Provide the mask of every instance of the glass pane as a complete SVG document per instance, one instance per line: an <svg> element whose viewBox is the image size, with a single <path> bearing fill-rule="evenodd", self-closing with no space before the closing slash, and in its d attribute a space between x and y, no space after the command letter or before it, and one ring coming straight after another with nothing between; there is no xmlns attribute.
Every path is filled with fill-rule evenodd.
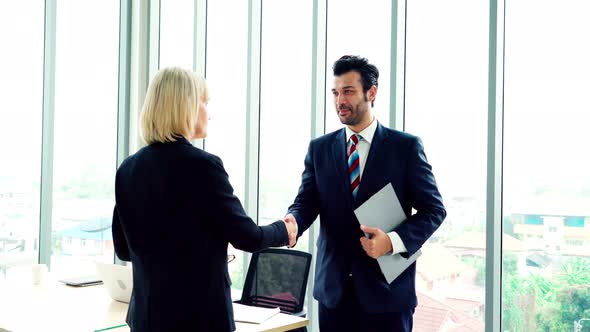
<svg viewBox="0 0 590 332"><path fill-rule="evenodd" d="M556 2L527 0L523 1L507 1L506 8L505 89L504 188L503 200L504 236L514 240L503 244L503 272L502 303L503 331L590 331L590 289L590 178L588 171L590 156L588 152L590 115L590 61L590 44L584 41L588 39L590 2L569 0Z"/></svg>
<svg viewBox="0 0 590 332"><path fill-rule="evenodd" d="M160 68L175 66L191 69L193 68L194 23L194 0L161 0L160 11Z"/></svg>
<svg viewBox="0 0 590 332"><path fill-rule="evenodd" d="M208 108L210 119L208 129L208 136L205 142L205 149L221 158L227 171L236 196L243 202L245 181L245 158L246 110L247 52L248 2L240 0L232 0L230 6L233 10L227 10L228 2L209 1L207 8L207 80L210 98ZM242 252L235 249L230 246L228 254L233 254L237 257L229 266L233 289L242 289L245 275ZM229 26L226 22L233 22ZM231 44L231 48L226 47Z"/></svg>
<svg viewBox="0 0 590 332"><path fill-rule="evenodd" d="M38 0L31 2L0 2L0 44L4 46L0 56L2 71L0 78L0 90L2 94L0 101L0 149L4 158L0 165L0 280L4 278L30 278L30 264L38 260L39 209L41 154L41 137L43 82L44 9L43 1Z"/></svg>
<svg viewBox="0 0 590 332"><path fill-rule="evenodd" d="M379 69L379 87L373 111L380 123L389 127L390 73L391 37L391 0L338 0L336 1L328 1L327 53L326 74L327 98L326 113L326 132L328 133L343 127L338 118L332 100L331 90L334 79L332 68L334 62L344 55L358 55L366 58Z"/></svg>
<svg viewBox="0 0 590 332"><path fill-rule="evenodd" d="M111 230L112 211L114 204L114 179L116 168L118 69L119 2L114 0L96 2L90 1L62 0L57 8L57 22L55 118L52 254L51 260L52 268L59 275L95 274L94 261L112 262L114 255Z"/></svg>
<svg viewBox="0 0 590 332"><path fill-rule="evenodd" d="M488 23L489 3L465 0L441 1L430 0L426 1L408 2L407 11L406 100L406 131L422 137L427 156L432 166L448 214L443 224L423 248L423 255L418 259L416 286L419 304L416 310L414 325L415 330L427 330L425 326L471 326L470 331L484 331L485 276L485 242L487 115ZM432 315L441 311L444 315Z"/></svg>
<svg viewBox="0 0 590 332"><path fill-rule="evenodd" d="M264 225L282 218L298 192L304 160L310 139L311 99L311 90L310 86L311 70L312 1L285 1L263 1L262 8L261 114L260 121L260 181L259 224ZM307 236L299 240L297 247L307 252ZM296 52L288 52L284 50L296 50Z"/></svg>

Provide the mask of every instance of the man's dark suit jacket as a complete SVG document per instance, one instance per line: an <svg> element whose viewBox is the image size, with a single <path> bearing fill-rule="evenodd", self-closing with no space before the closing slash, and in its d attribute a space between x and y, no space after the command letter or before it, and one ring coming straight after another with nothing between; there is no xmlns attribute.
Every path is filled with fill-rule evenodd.
<svg viewBox="0 0 590 332"><path fill-rule="evenodd" d="M413 208L418 211L395 230L399 235L407 249L406 257L415 253L441 224L446 215L442 200L419 138L408 134L386 128L378 124L364 168L356 201L353 199L348 172L346 149L346 133L344 128L311 141L305 161L305 167L299 192L289 211L297 219L300 236L320 215L320 231L317 243L317 253L314 298L329 308L335 308L341 299L347 278L351 272L356 295L365 312L372 314L403 311L414 308L417 304L415 289L415 264L413 264L390 284L387 283L375 259L368 256L362 248L359 240L363 235L353 210L390 182L392 184L406 215L410 216Z"/></svg>
<svg viewBox="0 0 590 332"><path fill-rule="evenodd" d="M227 252L228 242L239 249L251 252L271 246L282 246L288 243L287 231L283 222L279 221L267 226L259 227L246 215L239 200L235 197L220 158L194 147L185 138L179 138L176 142L150 144L125 160L117 171L115 188L116 198L112 229L116 254L121 260L132 261L134 285L128 312L128 323L133 332L160 331L231 331L235 329L230 292L230 281L227 265Z"/></svg>

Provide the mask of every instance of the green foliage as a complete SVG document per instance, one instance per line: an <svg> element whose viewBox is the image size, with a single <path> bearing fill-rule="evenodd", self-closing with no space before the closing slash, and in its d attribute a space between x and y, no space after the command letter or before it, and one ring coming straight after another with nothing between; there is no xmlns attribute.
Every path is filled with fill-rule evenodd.
<svg viewBox="0 0 590 332"><path fill-rule="evenodd" d="M563 269L563 274L559 277L560 281L561 281L567 285L571 285L590 284L590 259L583 257L576 257L564 264Z"/></svg>
<svg viewBox="0 0 590 332"><path fill-rule="evenodd" d="M566 286L558 290L557 294L556 301L552 303L548 303L546 308L539 318L539 325L546 331L570 331L573 327L574 321L590 317L590 294L589 285L578 285L576 286ZM584 331L590 331L590 322L587 322Z"/></svg>
<svg viewBox="0 0 590 332"><path fill-rule="evenodd" d="M62 238L57 238L59 237L52 236L52 253L58 254L62 252L63 251L63 247Z"/></svg>
<svg viewBox="0 0 590 332"><path fill-rule="evenodd" d="M89 165L78 174L72 174L71 176L67 177L58 190L63 196L61 197L66 199L73 198L82 199L87 198L100 199L113 197L114 187L114 173L108 169L99 169L97 165L92 164Z"/></svg>
<svg viewBox="0 0 590 332"><path fill-rule="evenodd" d="M530 284L525 281L527 280L518 274L517 257L513 254L505 254L503 258L503 265L502 270L503 276L502 313L502 331L521 332L536 331L536 320L534 314L536 310L536 294Z"/></svg>
<svg viewBox="0 0 590 332"><path fill-rule="evenodd" d="M519 332L536 331L536 320L534 314L536 308L535 305L536 300L535 295L531 289L523 288L523 279L517 275L508 275L504 277L503 284L502 309L502 331Z"/></svg>
<svg viewBox="0 0 590 332"><path fill-rule="evenodd" d="M504 254L503 259L502 272L503 270L504 275L512 275L517 273L518 269L517 262L518 258L515 254L507 253L508 254Z"/></svg>
<svg viewBox="0 0 590 332"><path fill-rule="evenodd" d="M549 331L567 331L573 329L573 322L585 318L590 318L590 259L583 257L576 257L564 263L561 275L556 278L555 297L552 302L547 302L544 317L539 317L544 320L542 326ZM588 322L584 330L590 332L590 322Z"/></svg>
<svg viewBox="0 0 590 332"><path fill-rule="evenodd" d="M464 256L460 258L466 265L476 270L476 274L475 281L477 286L485 287L485 257L468 256Z"/></svg>
<svg viewBox="0 0 590 332"><path fill-rule="evenodd" d="M232 282L232 288L238 290L242 290L244 285L245 277L242 261L236 259L236 261L232 262L232 264L236 264L237 268L235 268L234 272L233 270L230 277Z"/></svg>
<svg viewBox="0 0 590 332"><path fill-rule="evenodd" d="M540 331L560 332L573 330L574 322L584 318L590 318L590 259L579 257L565 262L561 273L550 279L540 274L534 274L524 277L520 276L514 271L504 271L503 282L503 331L517 332ZM590 322L588 322L582 331L590 331ZM505 268L509 265L505 261ZM530 317L534 317L534 321L531 321Z"/></svg>

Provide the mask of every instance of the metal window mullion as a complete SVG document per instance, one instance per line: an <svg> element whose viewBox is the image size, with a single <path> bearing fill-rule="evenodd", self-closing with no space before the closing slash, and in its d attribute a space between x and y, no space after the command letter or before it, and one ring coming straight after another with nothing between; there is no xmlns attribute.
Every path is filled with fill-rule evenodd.
<svg viewBox="0 0 590 332"><path fill-rule="evenodd" d="M405 130L405 77L406 33L406 19L407 15L406 6L406 0L393 0L391 6L391 34L390 81L390 128L396 129L401 131Z"/></svg>
<svg viewBox="0 0 590 332"><path fill-rule="evenodd" d="M193 70L204 77L206 77L206 57L207 35L207 0L194 0L194 23L193 42Z"/></svg>
<svg viewBox="0 0 590 332"><path fill-rule="evenodd" d="M485 324L487 332L501 332L501 281L502 259L502 164L503 142L503 110L504 44L504 0L490 0L489 40L488 122L487 153L487 199L486 208L487 212L486 225L486 273Z"/></svg>
<svg viewBox="0 0 590 332"><path fill-rule="evenodd" d="M50 269L51 259L52 223L53 193L53 170L54 148L54 123L55 101L56 27L56 0L45 0L44 48L43 87L42 122L42 145L41 168L40 206L39 239L39 263L46 264Z"/></svg>
<svg viewBox="0 0 590 332"><path fill-rule="evenodd" d="M261 50L262 0L248 0L248 40L246 102L246 129L245 150L246 156L245 165L245 179L244 206L247 213L250 216L258 223L259 195L259 180L260 132L260 82L261 60ZM247 271L249 263L249 255L244 251L243 268L243 272Z"/></svg>
<svg viewBox="0 0 590 332"><path fill-rule="evenodd" d="M206 58L207 36L207 0L194 0L194 12L193 25L194 29L193 34L193 71L194 71L206 78ZM202 149L205 149L205 139L198 139L191 142L196 146Z"/></svg>
<svg viewBox="0 0 590 332"><path fill-rule="evenodd" d="M327 53L327 0L313 0L313 21L312 44L311 101L311 138L313 139L323 135L325 133L326 117L326 73L327 67L326 63Z"/></svg>
<svg viewBox="0 0 590 332"><path fill-rule="evenodd" d="M131 71L130 81L129 132L129 153L135 152L145 144L140 137L140 130L138 124L139 114L141 110L150 80L154 76L158 69L159 65L159 52L160 0L147 0L135 2L136 6L132 6L131 39L131 61L130 65Z"/></svg>
<svg viewBox="0 0 590 332"><path fill-rule="evenodd" d="M325 134L326 118L326 86L327 54L327 0L313 0L313 6L312 55L311 82L311 139L317 138ZM306 293L308 318L310 322L309 329L311 331L319 329L318 318L318 306L317 301L313 300L314 277L309 278ZM310 270L311 277L315 274L316 244L319 233L319 223L316 221L308 230L308 251L312 256L313 260Z"/></svg>
<svg viewBox="0 0 590 332"><path fill-rule="evenodd" d="M117 112L118 116L117 123L117 168L121 163L129 154L129 138L130 108L130 89L131 67L131 23L132 17L131 4L132 0L120 0L119 40L119 57L118 80L118 108Z"/></svg>
<svg viewBox="0 0 590 332"><path fill-rule="evenodd" d="M118 167L129 154L130 112L130 90L131 62L131 48L132 18L132 11L131 0L120 0L119 39L119 57L118 80L118 95L117 118L117 146L116 167ZM114 254L114 262L117 264L126 264L120 260Z"/></svg>

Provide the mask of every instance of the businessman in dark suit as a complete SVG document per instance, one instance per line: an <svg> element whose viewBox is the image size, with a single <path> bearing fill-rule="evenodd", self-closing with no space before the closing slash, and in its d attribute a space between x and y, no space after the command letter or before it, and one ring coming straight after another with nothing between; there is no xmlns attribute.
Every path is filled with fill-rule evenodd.
<svg viewBox="0 0 590 332"><path fill-rule="evenodd" d="M297 225L293 222L278 221L270 225L259 227L247 216L233 191L220 159L193 146L188 139L205 137L207 125L207 89L203 79L189 71L178 68L165 68L156 74L148 90L141 116L142 135L148 145L124 161L117 171L115 187L116 205L114 210L112 227L115 250L119 258L133 263L133 287L127 320L132 332L165 331L235 331L227 265L227 251L228 243L239 249L251 252L271 246L281 246L295 243Z"/></svg>
<svg viewBox="0 0 590 332"><path fill-rule="evenodd" d="M412 331L413 313L417 304L415 289L415 263L388 285L375 259L384 255L400 254L407 258L416 252L441 224L446 215L442 200L420 139L409 134L386 128L375 119L372 110L378 89L378 69L363 58L352 56L343 56L332 66L335 78L332 91L338 117L346 127L311 141L305 161L305 166L299 191L284 220L298 223L300 236L320 216L320 233L318 238L314 297L319 301L319 322L321 332L341 331ZM411 217L390 233L359 224L353 211L388 183L392 184L406 215ZM412 208L418 212L411 216ZM367 232L371 238L364 237Z"/></svg>

